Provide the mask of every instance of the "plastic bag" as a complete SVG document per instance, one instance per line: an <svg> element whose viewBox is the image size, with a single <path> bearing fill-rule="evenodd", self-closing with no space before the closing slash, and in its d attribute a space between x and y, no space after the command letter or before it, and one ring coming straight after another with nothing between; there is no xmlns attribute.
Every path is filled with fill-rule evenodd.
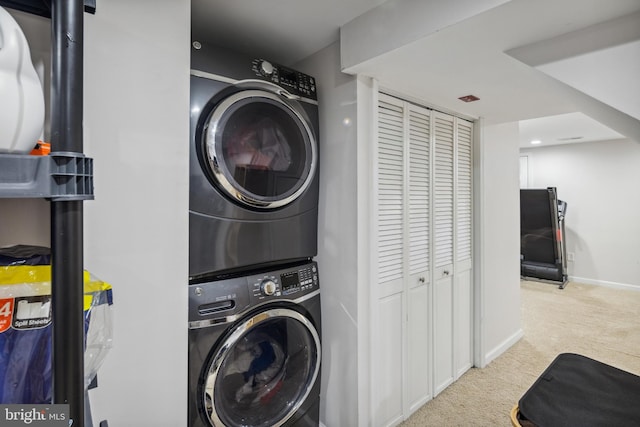
<svg viewBox="0 0 640 427"><path fill-rule="evenodd" d="M51 267L47 265L10 265L0 267L0 404L46 404L52 402L51 339L52 332L51 317ZM85 377L85 388L91 383L112 344L113 331L112 320L112 310L113 298L111 285L92 276L89 272L85 271L84 276Z"/></svg>

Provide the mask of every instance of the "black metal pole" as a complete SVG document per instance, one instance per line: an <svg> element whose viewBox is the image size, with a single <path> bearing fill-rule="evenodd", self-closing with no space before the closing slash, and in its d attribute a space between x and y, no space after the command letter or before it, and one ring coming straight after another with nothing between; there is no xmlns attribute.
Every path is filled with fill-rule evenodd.
<svg viewBox="0 0 640 427"><path fill-rule="evenodd" d="M84 378L84 330L83 307L83 202L79 200L53 201L51 203L52 294L53 348L53 404L69 404L69 416L73 421L73 427L84 427L84 407L85 403ZM83 153L82 130L83 104L83 0L52 0L52 35L53 41L52 62L51 121L51 143L53 152Z"/></svg>

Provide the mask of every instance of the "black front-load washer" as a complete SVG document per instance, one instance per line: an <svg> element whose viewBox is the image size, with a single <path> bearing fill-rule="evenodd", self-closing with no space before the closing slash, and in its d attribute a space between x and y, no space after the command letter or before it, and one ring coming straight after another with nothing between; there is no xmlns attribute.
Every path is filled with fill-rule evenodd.
<svg viewBox="0 0 640 427"><path fill-rule="evenodd" d="M315 78L280 65L228 51L210 44L194 42L191 59L190 102L191 107L190 148L189 236L189 274L191 278L212 278L232 272L312 258L317 255L317 230L319 182L318 111Z"/></svg>
<svg viewBox="0 0 640 427"><path fill-rule="evenodd" d="M317 263L310 262L279 269L259 272L189 286L189 386L188 413L189 427L208 427L215 426L238 427L242 426L263 427L287 426L308 427L319 425L321 351L320 294Z"/></svg>

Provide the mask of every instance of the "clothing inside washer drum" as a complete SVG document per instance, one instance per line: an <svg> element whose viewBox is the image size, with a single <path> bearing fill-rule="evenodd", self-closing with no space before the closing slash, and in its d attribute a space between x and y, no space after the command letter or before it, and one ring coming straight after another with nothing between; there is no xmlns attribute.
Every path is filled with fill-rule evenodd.
<svg viewBox="0 0 640 427"><path fill-rule="evenodd" d="M308 362L315 359L310 349L314 348L312 340L297 322L283 324L283 319L265 322L250 331L238 341L221 364L216 377L208 376L205 386L207 414L212 415L214 399L218 415L226 425L268 425L264 422L281 420L290 410L296 399L300 397L313 374L312 365ZM292 340L288 335L292 334L298 340Z"/></svg>
<svg viewBox="0 0 640 427"><path fill-rule="evenodd" d="M282 348L278 343L271 340L263 334L256 334L256 337L248 335L237 345L233 352L232 360L226 372L228 378L234 374L241 374L243 382L237 384L238 388L235 393L235 400L239 403L244 401L251 404L268 402L278 388L285 373L286 359Z"/></svg>

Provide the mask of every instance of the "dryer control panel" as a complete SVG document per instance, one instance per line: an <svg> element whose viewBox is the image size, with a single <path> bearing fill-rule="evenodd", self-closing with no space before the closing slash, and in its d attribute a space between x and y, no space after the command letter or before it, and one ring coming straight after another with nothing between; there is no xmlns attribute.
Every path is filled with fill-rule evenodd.
<svg viewBox="0 0 640 427"><path fill-rule="evenodd" d="M229 50L208 42L193 41L192 43L191 58L191 70L204 72L227 80L238 81L250 79L257 79L273 83L283 88L288 92L305 100L312 101L317 101L317 95L316 78L285 66L260 58L253 57Z"/></svg>
<svg viewBox="0 0 640 427"><path fill-rule="evenodd" d="M295 95L313 100L317 100L316 87L316 83L313 77L295 70L261 59L255 59L252 64L252 70L256 76L264 80L269 81L278 85Z"/></svg>

